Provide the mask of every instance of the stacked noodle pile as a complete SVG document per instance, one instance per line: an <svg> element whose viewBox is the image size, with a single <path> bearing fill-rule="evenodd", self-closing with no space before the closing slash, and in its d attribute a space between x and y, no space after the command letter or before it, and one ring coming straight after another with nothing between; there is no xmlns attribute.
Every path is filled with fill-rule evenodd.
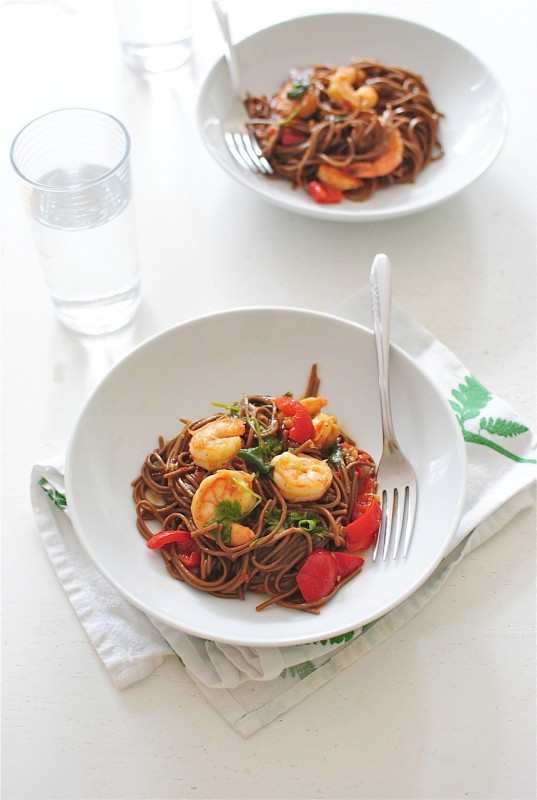
<svg viewBox="0 0 537 800"><path fill-rule="evenodd" d="M138 530L148 542L159 531L187 530L197 544L201 558L194 570L185 565L180 545L172 542L160 550L171 575L195 588L219 597L243 599L247 591L262 593L269 598L258 606L259 610L274 603L316 613L357 571L342 577L333 591L321 600L306 603L297 585L297 573L309 555L317 548L345 551L345 529L365 485L376 490L375 465L369 455L358 449L350 439L338 430L338 437L331 445L332 459L309 440L298 446L290 438L284 414L278 410L272 397L249 395L233 406L230 414L218 414L191 422L183 419L184 429L170 441L160 439L158 447L148 455L133 485ZM223 517L214 516L201 526L197 524L193 501L202 484L213 472L198 465L193 458L191 448L193 436L210 423L231 418L244 422L239 452L227 464L227 470L236 470L237 482L242 487L246 475L251 479L248 492L259 499L245 522L253 533L253 537L237 545L230 542L229 529ZM330 466L332 472L330 486L315 502L288 502L272 478L270 467L252 472L251 463L240 454L275 452L274 445L279 452L293 451L294 455L304 455ZM319 384L313 369L306 396L314 395Z"/></svg>
<svg viewBox="0 0 537 800"><path fill-rule="evenodd" d="M365 60L355 61L345 67L317 65L304 69L291 70L290 79L278 93L270 97L249 95L244 102L251 121L248 126L254 133L276 176L290 181L296 186L307 188L312 181L320 180L341 189L348 200L361 201L368 199L377 189L397 184L413 182L418 174L432 161L443 156L438 134L440 116L421 77L403 69ZM333 173L330 181L330 169L340 170L341 174Z"/></svg>

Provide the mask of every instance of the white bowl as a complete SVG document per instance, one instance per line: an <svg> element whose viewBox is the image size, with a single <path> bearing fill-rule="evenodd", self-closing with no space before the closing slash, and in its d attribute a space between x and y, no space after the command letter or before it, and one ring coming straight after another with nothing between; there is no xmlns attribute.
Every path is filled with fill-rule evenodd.
<svg viewBox="0 0 537 800"><path fill-rule="evenodd" d="M502 90L487 68L469 51L453 40L424 26L393 17L354 13L330 13L292 19L255 33L237 44L243 94L273 94L287 81L289 68L317 63L347 64L352 58L376 59L388 64L405 68L422 75L438 111L446 114L440 125L440 138L445 151L443 158L429 165L417 178L414 184L400 185L377 191L370 200L358 203L346 200L336 205L318 205L304 190L293 189L288 181L270 179L243 170L231 156L224 141L222 124L231 98L231 88L228 69L224 57L217 62L204 81L198 102L198 122L202 137L210 153L225 171L243 185L267 200L290 211L326 220L365 222L389 219L425 210L449 198L476 180L494 161L502 147L507 132L507 112Z"/></svg>
<svg viewBox="0 0 537 800"><path fill-rule="evenodd" d="M457 527L462 511L465 482L465 448L455 415L429 378L399 349L391 348L394 424L401 446L415 465L419 486L417 520L410 552L405 561L367 562L360 575L348 584L316 616L274 606L258 613L259 594L242 601L215 598L171 578L160 555L149 551L137 530L130 483L138 474L146 455L157 446L159 434L169 439L181 430L180 416L195 419L214 412L211 402L232 403L245 393L278 394L289 391L302 395L312 363L318 364L322 392L344 429L378 461L381 445L378 390L372 333L359 325L321 313L289 308L247 308L214 314L180 324L140 345L112 369L92 394L79 417L67 451L66 488L71 517L79 539L100 570L125 597L149 615L176 628L206 639L253 646L288 645L325 639L356 628L385 614L417 589L438 565Z"/></svg>

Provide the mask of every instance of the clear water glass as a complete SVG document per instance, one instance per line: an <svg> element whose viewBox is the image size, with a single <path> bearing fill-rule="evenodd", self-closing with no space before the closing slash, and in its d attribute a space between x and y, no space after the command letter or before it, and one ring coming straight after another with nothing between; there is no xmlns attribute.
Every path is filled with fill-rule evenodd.
<svg viewBox="0 0 537 800"><path fill-rule="evenodd" d="M24 203L50 295L60 321L70 329L84 334L102 334L121 328L134 317L140 302L140 288L137 241L130 180L130 137L124 125L115 117L100 111L81 108L67 108L48 113L27 124L14 139L11 150L11 160L20 182Z"/></svg>
<svg viewBox="0 0 537 800"><path fill-rule="evenodd" d="M116 18L120 42L124 59L129 66L138 71L152 73L164 72L176 69L184 64L190 58L192 46L191 19L191 0L115 0Z"/></svg>

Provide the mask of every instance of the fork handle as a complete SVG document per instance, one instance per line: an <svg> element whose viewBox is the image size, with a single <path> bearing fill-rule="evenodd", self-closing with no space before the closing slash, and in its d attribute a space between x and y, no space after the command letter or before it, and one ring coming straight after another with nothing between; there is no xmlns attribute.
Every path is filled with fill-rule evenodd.
<svg viewBox="0 0 537 800"><path fill-rule="evenodd" d="M385 254L378 254L373 261L370 277L370 286L372 306L373 325L378 371L378 378L380 399L381 419L385 445L396 444L392 418L389 387L389 369L390 329L392 282L390 261Z"/></svg>
<svg viewBox="0 0 537 800"><path fill-rule="evenodd" d="M231 35L229 24L229 20L227 12L223 10L217 0L212 0L212 5L224 39L226 47L226 58L228 65L233 94L238 98L241 98L238 61L236 52Z"/></svg>

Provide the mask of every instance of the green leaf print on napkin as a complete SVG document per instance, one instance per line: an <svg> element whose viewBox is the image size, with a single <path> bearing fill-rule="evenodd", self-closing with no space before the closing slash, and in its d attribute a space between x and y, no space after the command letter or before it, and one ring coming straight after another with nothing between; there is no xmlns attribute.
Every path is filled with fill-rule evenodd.
<svg viewBox="0 0 537 800"><path fill-rule="evenodd" d="M317 669L314 663L310 660L285 668L280 675L281 678L293 677L294 678L304 679L305 678ZM319 644L324 645L329 644L340 644L348 642L355 636L356 632L354 631L349 631L347 633L319 641ZM327 661L331 661L329 657Z"/></svg>
<svg viewBox="0 0 537 800"><path fill-rule="evenodd" d="M312 661L305 661L305 662L285 668L280 675L281 678L292 677L296 677L302 680L316 670L316 668Z"/></svg>
<svg viewBox="0 0 537 800"><path fill-rule="evenodd" d="M57 507L63 511L65 511L67 507L67 503L65 495L60 492L50 485L46 479L42 477L38 482L39 484L47 494L48 496Z"/></svg>
<svg viewBox="0 0 537 800"><path fill-rule="evenodd" d="M527 427L513 420L481 416L477 432L468 430L465 424L468 420L475 419L481 415L483 410L493 398L490 392L473 376L468 375L463 383L459 384L451 393L454 399L449 401L458 419L465 441L489 447L501 455L520 463L537 463L535 459L526 459L511 452L483 434L484 433L505 438L518 436L529 431Z"/></svg>
<svg viewBox="0 0 537 800"><path fill-rule="evenodd" d="M330 639L320 640L320 644L325 645L328 643L331 644L337 644L346 642L351 640L355 635L355 630L350 631L345 633L331 638Z"/></svg>

